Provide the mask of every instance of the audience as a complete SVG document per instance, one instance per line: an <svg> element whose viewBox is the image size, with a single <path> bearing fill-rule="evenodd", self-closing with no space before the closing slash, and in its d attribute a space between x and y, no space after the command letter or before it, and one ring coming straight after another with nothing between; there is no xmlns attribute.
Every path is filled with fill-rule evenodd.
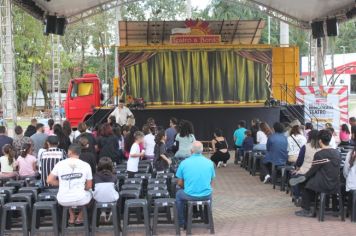
<svg viewBox="0 0 356 236"><path fill-rule="evenodd" d="M37 124L37 119L31 119L31 123L27 128L24 134L25 137L30 137L36 133L37 129L36 130Z"/></svg>
<svg viewBox="0 0 356 236"><path fill-rule="evenodd" d="M292 178L290 181L291 186L294 186L300 183L305 182L305 187L302 192L302 198L301 207L303 208L295 213L298 216L308 217L312 217L313 214L310 208L312 202L315 198L315 194L318 192L323 192L327 194L334 194L340 192L340 168L341 160L339 151L334 149L329 146L332 136L331 132L327 130L321 130L318 134L318 140L321 150L316 153L311 167L307 173L296 178Z"/></svg>
<svg viewBox="0 0 356 236"><path fill-rule="evenodd" d="M38 123L36 126L36 133L34 134L30 137L32 141L33 145L33 155L37 157L38 155L39 150L43 147L44 147L44 145L48 136L44 133L44 126L42 123Z"/></svg>
<svg viewBox="0 0 356 236"><path fill-rule="evenodd" d="M184 228L186 227L185 210L185 205L188 200L211 200L212 190L212 182L215 176L214 166L212 162L202 155L203 150L203 146L201 142L195 141L192 145L191 153L192 153L190 157L181 162L176 173L178 180L178 185L181 189L177 191L176 196L176 201L179 221L180 227Z"/></svg>
<svg viewBox="0 0 356 236"><path fill-rule="evenodd" d="M89 146L89 140L85 137L84 136L79 138L78 143L81 148L81 153L79 157L79 159L89 164L91 168L92 172L92 174L95 174L96 171L97 159L96 155L90 151Z"/></svg>
<svg viewBox="0 0 356 236"><path fill-rule="evenodd" d="M257 134L260 129L260 120L256 118L255 118L251 120L251 129L250 129L251 131L254 143L255 144L257 144Z"/></svg>
<svg viewBox="0 0 356 236"><path fill-rule="evenodd" d="M4 155L2 151L2 148L7 144L8 144L12 145L13 143L13 139L7 136L7 132L5 126L0 126L0 155Z"/></svg>
<svg viewBox="0 0 356 236"><path fill-rule="evenodd" d="M62 149L67 152L69 147L71 143L69 136L65 135L61 126L62 125L56 124L53 129L53 134L57 136L59 140L58 148Z"/></svg>
<svg viewBox="0 0 356 236"><path fill-rule="evenodd" d="M16 153L15 155L17 158L20 154L22 148L24 144L32 144L32 142L30 138L23 135L23 130L21 126L16 126L14 130L15 131L15 135L13 141L13 148L14 148Z"/></svg>
<svg viewBox="0 0 356 236"><path fill-rule="evenodd" d="M127 160L129 158L131 147L135 141L135 139L134 134L138 131L139 131L138 127L134 126L132 126L126 134L124 141L124 155ZM126 130L124 126L124 133L125 131ZM140 150L141 152L141 147Z"/></svg>
<svg viewBox="0 0 356 236"><path fill-rule="evenodd" d="M307 140L308 138L308 136L309 132L313 130L314 128L313 129L313 124L309 122L308 121L305 125L304 135L306 138Z"/></svg>
<svg viewBox="0 0 356 236"><path fill-rule="evenodd" d="M266 149L267 140L269 135L272 133L267 123L263 122L259 124L259 129L256 134L256 144L253 148L253 150L260 151L265 151Z"/></svg>
<svg viewBox="0 0 356 236"><path fill-rule="evenodd" d="M143 144L144 140L144 135L142 132L138 131L137 130L134 134L135 141L132 145L127 163L127 170L128 176L129 178L133 178L136 173L138 173L138 167L140 158L142 159L144 156L145 151L141 150L140 145Z"/></svg>
<svg viewBox="0 0 356 236"><path fill-rule="evenodd" d="M170 158L168 156L166 146L166 134L164 130L162 130L158 132L155 138L154 156L153 164L157 172L161 172L167 170L169 166L172 162Z"/></svg>
<svg viewBox="0 0 356 236"><path fill-rule="evenodd" d="M268 138L266 147L267 151L266 155L262 162L261 169L260 179L264 181L262 182L267 183L271 177L272 165L277 166L285 165L288 159L288 141L284 133L284 127L282 123L276 122L273 126L275 133L269 136Z"/></svg>
<svg viewBox="0 0 356 236"><path fill-rule="evenodd" d="M78 130L80 134L74 139L74 143L78 143L79 138L82 137L86 137L88 139L89 143L89 150L94 153L96 153L97 145L96 141L94 137L91 133L88 132L87 125L83 122L78 124Z"/></svg>
<svg viewBox="0 0 356 236"><path fill-rule="evenodd" d="M166 148L168 152L172 152L173 154L173 148L177 132L177 127L178 121L175 117L171 117L169 121L169 128L166 129Z"/></svg>
<svg viewBox="0 0 356 236"><path fill-rule="evenodd" d="M47 182L47 178L56 164L61 161L67 158L67 156L64 150L59 148L58 149L59 140L57 136L49 136L46 141L46 145L48 146L48 149L44 150L38 158L40 172L41 174L41 182L43 187L46 188L50 187L48 183Z"/></svg>
<svg viewBox="0 0 356 236"><path fill-rule="evenodd" d="M242 150L243 152L252 151L254 146L254 141L252 136L252 132L250 130L246 130L245 132L245 136L242 146Z"/></svg>
<svg viewBox="0 0 356 236"><path fill-rule="evenodd" d="M349 152L344 163L343 174L346 180L346 190L347 192L356 190L356 150L356 146L355 146L353 151Z"/></svg>
<svg viewBox="0 0 356 236"><path fill-rule="evenodd" d="M230 155L228 151L228 144L225 138L221 129L215 129L214 133L214 137L212 141L212 149L213 153L211 157L211 161L213 161L215 165L219 168L222 166L225 167L227 166L227 162L230 158Z"/></svg>
<svg viewBox="0 0 356 236"><path fill-rule="evenodd" d="M11 144L5 144L2 148L3 157L2 155L0 158L0 168L1 166L0 173L0 177L3 178L9 178L16 177L17 175L17 173L15 171L16 166L15 163L15 151L12 146Z"/></svg>
<svg viewBox="0 0 356 236"><path fill-rule="evenodd" d="M150 126L150 127L147 125L148 128L147 131L149 133L145 134L144 141L145 157L143 157L147 160L153 160L154 158L155 139L155 126Z"/></svg>
<svg viewBox="0 0 356 236"><path fill-rule="evenodd" d="M238 128L235 131L233 135L233 137L235 144L236 148L235 159L234 163L237 164L240 160L240 159L243 154L242 150L241 150L243 142L245 137L245 133L247 129L245 128L246 126L246 122L241 120L238 124Z"/></svg>
<svg viewBox="0 0 356 236"><path fill-rule="evenodd" d="M191 150L193 142L196 141L194 134L193 126L191 122L186 120L182 120L179 125L179 133L177 133L175 140L175 144L178 148L177 152L175 154L175 158L181 159L185 159L191 155Z"/></svg>
<svg viewBox="0 0 356 236"><path fill-rule="evenodd" d="M118 143L116 135L113 134L113 132L112 128L109 123L106 123L101 126L100 130L100 134L97 139L97 143L99 152L99 159L103 157L109 157L115 163L119 163L119 154L120 156L119 149L119 143Z"/></svg>
<svg viewBox="0 0 356 236"><path fill-rule="evenodd" d="M81 153L81 149L80 146L76 144L72 144L68 149L68 158L56 164L47 179L47 183L53 186L59 186L57 197L58 203L62 206L81 206L88 205L92 198L92 193L88 190L92 190L92 174L90 166L85 162L80 160L79 157ZM83 213L81 209L79 213L76 218L74 210L71 207L69 210L69 226L74 224L79 225L83 223Z"/></svg>
<svg viewBox="0 0 356 236"><path fill-rule="evenodd" d="M288 160L290 163L294 163L297 161L298 155L300 151L301 147L303 147L306 143L307 141L304 135L302 135L302 133L300 129L300 126L296 125L291 128L288 138Z"/></svg>
<svg viewBox="0 0 356 236"><path fill-rule="evenodd" d="M20 155L17 159L14 165L18 167L19 175L21 177L34 177L36 176L37 168L37 161L35 156L31 155L32 153L32 145L27 143L25 143L22 148L21 151Z"/></svg>
<svg viewBox="0 0 356 236"><path fill-rule="evenodd" d="M341 127L339 135L340 140L340 144L339 145L341 146L346 145L350 145L350 131L348 126L346 125L348 124L342 124Z"/></svg>
<svg viewBox="0 0 356 236"><path fill-rule="evenodd" d="M50 119L46 122L48 123L48 127L45 127L45 129L44 133L48 135L49 137L49 135L53 135L54 133L53 127L55 123L53 119Z"/></svg>

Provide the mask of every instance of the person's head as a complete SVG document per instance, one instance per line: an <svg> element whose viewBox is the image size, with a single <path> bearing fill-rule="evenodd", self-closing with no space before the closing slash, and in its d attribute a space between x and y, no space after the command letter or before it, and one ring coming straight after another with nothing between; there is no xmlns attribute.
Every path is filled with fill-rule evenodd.
<svg viewBox="0 0 356 236"><path fill-rule="evenodd" d="M150 129L148 124L144 124L142 128L142 133L143 131L144 135L146 135L150 133Z"/></svg>
<svg viewBox="0 0 356 236"><path fill-rule="evenodd" d="M120 99L119 102L118 106L119 108L123 108L125 103L126 102L122 99Z"/></svg>
<svg viewBox="0 0 356 236"><path fill-rule="evenodd" d="M113 135L112 127L111 127L109 123L106 123L102 125L100 133L101 136L108 137L112 135Z"/></svg>
<svg viewBox="0 0 356 236"><path fill-rule="evenodd" d="M21 148L20 152L20 156L25 158L26 156L32 152L32 145L28 143L24 143Z"/></svg>
<svg viewBox="0 0 356 236"><path fill-rule="evenodd" d="M116 120L115 116L110 116L108 120L110 125L112 125L116 124Z"/></svg>
<svg viewBox="0 0 356 236"><path fill-rule="evenodd" d="M12 164L15 158L15 151L12 145L8 144L7 144L3 146L2 150L5 156L7 156L9 164L9 165L13 165Z"/></svg>
<svg viewBox="0 0 356 236"><path fill-rule="evenodd" d="M87 137L83 136L81 136L78 141L78 143L80 146L81 150L85 150L89 148L89 141Z"/></svg>
<svg viewBox="0 0 356 236"><path fill-rule="evenodd" d="M272 131L268 124L266 122L262 122L261 124L260 122L260 130L267 136L271 135L272 133Z"/></svg>
<svg viewBox="0 0 356 236"><path fill-rule="evenodd" d="M157 144L164 143L166 139L166 135L164 130L160 130L155 137L155 143Z"/></svg>
<svg viewBox="0 0 356 236"><path fill-rule="evenodd" d="M192 135L194 132L193 126L191 122L186 120L182 120L180 123L179 127L179 131L180 137L186 137Z"/></svg>
<svg viewBox="0 0 356 236"><path fill-rule="evenodd" d="M242 120L241 119L238 123L238 127L241 128L245 128L246 126L246 121Z"/></svg>
<svg viewBox="0 0 356 236"><path fill-rule="evenodd" d="M120 137L122 136L121 129L119 126L117 126L113 128L113 133L115 136Z"/></svg>
<svg viewBox="0 0 356 236"><path fill-rule="evenodd" d="M214 137L222 137L223 135L223 131L220 129L218 128L214 130Z"/></svg>
<svg viewBox="0 0 356 236"><path fill-rule="evenodd" d="M290 135L294 135L295 136L301 134L300 131L300 126L296 125L292 127L290 131Z"/></svg>
<svg viewBox="0 0 356 236"><path fill-rule="evenodd" d="M23 130L21 126L16 126L14 130L16 135L22 135L23 134Z"/></svg>
<svg viewBox="0 0 356 236"><path fill-rule="evenodd" d="M325 129L333 128L332 124L330 123L325 123Z"/></svg>
<svg viewBox="0 0 356 236"><path fill-rule="evenodd" d="M0 126L0 134L3 134L1 135L6 134L6 130L5 126Z"/></svg>
<svg viewBox="0 0 356 236"><path fill-rule="evenodd" d="M59 135L63 134L63 130L61 125L60 124L56 124L53 126L53 130L54 134L58 135L61 134Z"/></svg>
<svg viewBox="0 0 356 236"><path fill-rule="evenodd" d="M49 119L48 121L48 125L51 131L53 129L54 121L53 119Z"/></svg>
<svg viewBox="0 0 356 236"><path fill-rule="evenodd" d="M284 125L282 123L278 122L276 122L275 124L274 122L273 128L275 132L276 133L280 133L280 134L284 133Z"/></svg>
<svg viewBox="0 0 356 236"><path fill-rule="evenodd" d="M146 122L147 125L150 126L155 126L155 122L154 118L150 117L149 117Z"/></svg>
<svg viewBox="0 0 356 236"><path fill-rule="evenodd" d="M87 128L87 126L85 122L82 122L78 124L78 130L81 134L82 133L86 132Z"/></svg>
<svg viewBox="0 0 356 236"><path fill-rule="evenodd" d="M97 172L106 172L113 173L114 171L114 167L113 163L111 159L107 157L101 157L99 161L97 167Z"/></svg>
<svg viewBox="0 0 356 236"><path fill-rule="evenodd" d="M252 137L252 133L251 130L246 130L245 132L245 136L248 137Z"/></svg>
<svg viewBox="0 0 356 236"><path fill-rule="evenodd" d="M31 118L31 125L35 127L36 127L37 123L37 119L33 118L32 120Z"/></svg>
<svg viewBox="0 0 356 236"><path fill-rule="evenodd" d="M63 122L63 126L62 130L63 128L63 132L68 138L71 134L72 130L70 122L66 120L66 121Z"/></svg>
<svg viewBox="0 0 356 236"><path fill-rule="evenodd" d="M321 148L325 148L328 147L332 137L332 133L328 130L324 129L326 130L320 130L318 133L318 141Z"/></svg>
<svg viewBox="0 0 356 236"><path fill-rule="evenodd" d="M177 118L173 117L171 117L169 121L170 122L169 125L171 127L176 127L178 123L178 122Z"/></svg>
<svg viewBox="0 0 356 236"><path fill-rule="evenodd" d="M328 129L329 133L330 131L333 136L335 133L335 131L333 127L330 127L326 129L327 131Z"/></svg>
<svg viewBox="0 0 356 236"><path fill-rule="evenodd" d="M352 126L356 125L356 118L354 117L350 117L349 120L349 124Z"/></svg>
<svg viewBox="0 0 356 236"><path fill-rule="evenodd" d="M310 143L311 147L315 148L315 149L319 148L318 135L318 131L316 130L311 130L308 134L308 143Z"/></svg>
<svg viewBox="0 0 356 236"><path fill-rule="evenodd" d="M136 143L140 144L143 143L144 137L144 133L140 131L136 131L134 134L134 138Z"/></svg>
<svg viewBox="0 0 356 236"><path fill-rule="evenodd" d="M305 130L313 130L313 124L311 122L307 122L305 125Z"/></svg>
<svg viewBox="0 0 356 236"><path fill-rule="evenodd" d="M258 127L260 122L261 121L257 118L255 118L251 120L251 126L254 127Z"/></svg>
<svg viewBox="0 0 356 236"><path fill-rule="evenodd" d="M346 134L350 134L350 132L349 128L347 124L343 124L342 123L341 128L342 131L348 133Z"/></svg>
<svg viewBox="0 0 356 236"><path fill-rule="evenodd" d="M125 126L122 127L122 134L125 138L127 134L128 135L130 131L130 127L125 125Z"/></svg>
<svg viewBox="0 0 356 236"><path fill-rule="evenodd" d="M201 142L197 141L195 141L194 143L193 141L191 152L193 154L202 154L203 152L203 144Z"/></svg>
<svg viewBox="0 0 356 236"><path fill-rule="evenodd" d="M46 142L49 148L50 147L57 147L59 143L59 137L56 135L50 135L49 137L48 135Z"/></svg>
<svg viewBox="0 0 356 236"><path fill-rule="evenodd" d="M36 131L39 133L43 133L44 131L44 125L41 123L37 123L36 127Z"/></svg>
<svg viewBox="0 0 356 236"><path fill-rule="evenodd" d="M71 144L68 149L68 157L73 158L79 158L79 157L81 153L81 147L77 144Z"/></svg>

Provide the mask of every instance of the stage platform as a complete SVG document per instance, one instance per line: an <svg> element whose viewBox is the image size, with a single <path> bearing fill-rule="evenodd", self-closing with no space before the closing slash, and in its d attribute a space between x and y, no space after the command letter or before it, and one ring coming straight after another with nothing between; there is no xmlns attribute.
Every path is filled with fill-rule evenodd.
<svg viewBox="0 0 356 236"><path fill-rule="evenodd" d="M183 119L190 120L194 126L196 138L203 141L211 140L213 137L213 133L214 129L218 128L222 129L229 143L231 148L233 144L233 133L237 126L239 120L245 120L249 126L252 119L257 118L272 125L275 122L279 121L281 108L279 107L266 107L261 104L254 104L250 106L241 104L235 104L212 107L210 103L209 106L203 105L197 105L181 106L177 105L173 106L147 107L147 109L139 110L132 110L136 120L136 125L141 128L145 124L147 119L150 117L155 118L157 126L168 127L170 117L175 117L180 120Z"/></svg>
<svg viewBox="0 0 356 236"><path fill-rule="evenodd" d="M264 102L262 103L248 103L228 104L194 104L174 105L149 105L144 108L147 110L159 110L178 109L207 109L226 108L248 108L255 107L253 108L260 107L264 107Z"/></svg>

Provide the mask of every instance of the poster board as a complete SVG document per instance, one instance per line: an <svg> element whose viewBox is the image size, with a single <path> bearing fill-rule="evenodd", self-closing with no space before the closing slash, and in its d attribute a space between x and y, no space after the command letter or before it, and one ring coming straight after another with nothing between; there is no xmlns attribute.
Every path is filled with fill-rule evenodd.
<svg viewBox="0 0 356 236"><path fill-rule="evenodd" d="M307 86L305 87L297 87L296 92L297 104L304 105L304 109L305 119L306 122L312 122L315 127L318 123L318 128L323 128L326 123L331 123L336 131L338 131L343 123L348 123L348 86Z"/></svg>

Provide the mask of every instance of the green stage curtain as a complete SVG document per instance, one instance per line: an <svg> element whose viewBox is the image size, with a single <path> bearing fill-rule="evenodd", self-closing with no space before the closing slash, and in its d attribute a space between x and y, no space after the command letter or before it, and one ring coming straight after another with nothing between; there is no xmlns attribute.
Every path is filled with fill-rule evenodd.
<svg viewBox="0 0 356 236"><path fill-rule="evenodd" d="M234 50L188 51L178 50L180 51L160 51L142 63L126 67L127 94L136 97L143 97L149 105L170 104L226 104L251 102L264 102L267 98L268 91L267 84L265 79L266 75L265 65L245 58L237 54Z"/></svg>

